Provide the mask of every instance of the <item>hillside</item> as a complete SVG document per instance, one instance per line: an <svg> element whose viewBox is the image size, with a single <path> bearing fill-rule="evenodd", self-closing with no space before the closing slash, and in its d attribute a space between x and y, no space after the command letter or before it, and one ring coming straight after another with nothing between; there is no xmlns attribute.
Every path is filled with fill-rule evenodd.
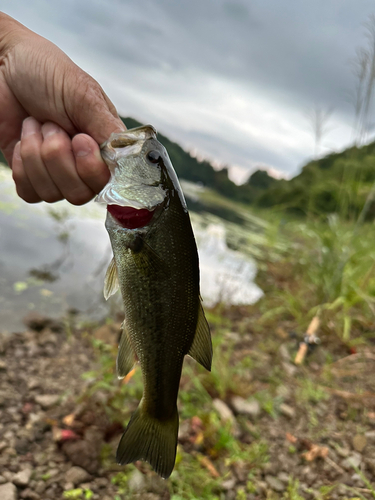
<svg viewBox="0 0 375 500"><path fill-rule="evenodd" d="M373 219L375 215L375 205L371 198L375 180L375 142L362 147L351 147L339 153L330 154L321 159L309 162L302 170L300 174L289 180L280 180L271 185L257 196L254 202L258 207L276 207L287 210L300 215L311 214L327 214L335 212L347 218L358 217L367 199L368 203L366 214L367 219Z"/></svg>
<svg viewBox="0 0 375 500"><path fill-rule="evenodd" d="M268 175L267 171L259 170L255 171L244 185L238 186L228 178L228 169L215 170L208 161L199 161L193 157L179 145L161 134L157 134L159 139L167 149L174 167L179 177L194 182L198 182L229 199L260 208L275 208L298 215L314 214L318 215L336 212L347 218L358 216L368 198L368 204L365 217L373 219L375 215L375 202L371 202L373 184L375 180L375 142L360 148L352 147L339 153L330 154L320 159L309 162L303 168L300 174L289 180L278 180ZM142 124L131 117L121 118L128 128L133 128ZM0 151L0 162L5 161Z"/></svg>

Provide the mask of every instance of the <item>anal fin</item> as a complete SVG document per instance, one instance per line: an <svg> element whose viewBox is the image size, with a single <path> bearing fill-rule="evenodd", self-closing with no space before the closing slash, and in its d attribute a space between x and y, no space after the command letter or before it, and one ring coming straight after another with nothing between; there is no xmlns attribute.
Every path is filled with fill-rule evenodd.
<svg viewBox="0 0 375 500"><path fill-rule="evenodd" d="M113 257L109 265L105 276L104 283L104 288L103 292L106 301L112 295L118 291L119 287L118 275L114 257Z"/></svg>
<svg viewBox="0 0 375 500"><path fill-rule="evenodd" d="M212 344L210 330L208 323L205 316L203 308L201 302L199 302L199 306L197 326L195 336L193 342L188 354L209 371L211 371L212 355Z"/></svg>

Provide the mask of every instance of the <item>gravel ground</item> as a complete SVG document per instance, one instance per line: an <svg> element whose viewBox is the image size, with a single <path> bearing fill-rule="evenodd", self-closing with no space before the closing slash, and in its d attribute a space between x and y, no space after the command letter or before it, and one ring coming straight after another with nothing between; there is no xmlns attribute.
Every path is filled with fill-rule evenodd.
<svg viewBox="0 0 375 500"><path fill-rule="evenodd" d="M323 351L310 362L308 375L305 368L296 368L291 361L289 339L281 339L276 352L271 355L264 349L255 353L259 362L251 372L252 390L259 392L265 385L266 372L277 367L280 379L276 387L272 410L260 399L231 396L223 400L213 395L212 406L224 423L231 420L235 437L244 443L253 443L258 439L267 440L269 461L252 470L248 463L236 462L220 484L218 495L224 500L289 498L290 479L298 480L298 492L304 499L374 498L368 485L375 484L375 397L375 383L372 375L375 356L369 349L361 355L349 356L332 364L328 375L325 368ZM93 380L82 378L82 374L96 367L97 360L87 333L34 314L27 319L28 329L25 333L0 338L0 500L29 499L33 500L69 498L71 491L81 487L83 498L106 500L114 499L119 490L112 480L121 469L115 464L114 457L118 441L123 429L121 425L110 422L105 411L108 395L100 390L88 397L88 389ZM161 480L140 462L129 476L129 496L116 497L150 500L171 499L170 482ZM199 417L181 422L179 440L185 452L194 453L198 450L204 454L204 443L195 449L194 428L201 425ZM306 396L301 390L300 380L318 380L330 380L327 398L314 393L314 389L305 382ZM250 335L246 338L231 332L239 358L249 347L254 351L257 343ZM93 335L112 344L116 342L117 330L116 326L97 328ZM208 474L221 474L220 463L211 468L212 462L202 460ZM102 466L101 455L104 444L107 450L106 466ZM249 486L249 471L252 472L252 487ZM329 492L330 484L336 487Z"/></svg>

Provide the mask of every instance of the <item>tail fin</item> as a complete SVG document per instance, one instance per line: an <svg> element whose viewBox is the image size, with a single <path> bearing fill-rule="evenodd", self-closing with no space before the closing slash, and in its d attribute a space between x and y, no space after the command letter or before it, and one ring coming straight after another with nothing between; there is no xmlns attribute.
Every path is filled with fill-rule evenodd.
<svg viewBox="0 0 375 500"><path fill-rule="evenodd" d="M118 464L123 465L134 462L138 460L144 460L150 463L154 470L162 477L166 479L170 476L173 470L175 462L179 422L177 408L171 418L166 421L161 421L149 415L142 405L142 400L139 406L132 416L119 444L116 457Z"/></svg>

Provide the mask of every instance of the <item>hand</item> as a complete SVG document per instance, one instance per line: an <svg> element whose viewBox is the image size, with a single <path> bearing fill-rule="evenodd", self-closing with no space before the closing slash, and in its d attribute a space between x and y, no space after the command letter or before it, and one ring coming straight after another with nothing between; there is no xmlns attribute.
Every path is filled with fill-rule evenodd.
<svg viewBox="0 0 375 500"><path fill-rule="evenodd" d="M103 188L109 178L109 172L100 155L99 144L107 139L111 133L125 129L113 105L98 83L76 65L55 45L32 32L5 14L0 14L0 147L13 171L13 176L19 196L31 204L43 200L51 203L65 198L70 202L77 205L84 204Z"/></svg>

